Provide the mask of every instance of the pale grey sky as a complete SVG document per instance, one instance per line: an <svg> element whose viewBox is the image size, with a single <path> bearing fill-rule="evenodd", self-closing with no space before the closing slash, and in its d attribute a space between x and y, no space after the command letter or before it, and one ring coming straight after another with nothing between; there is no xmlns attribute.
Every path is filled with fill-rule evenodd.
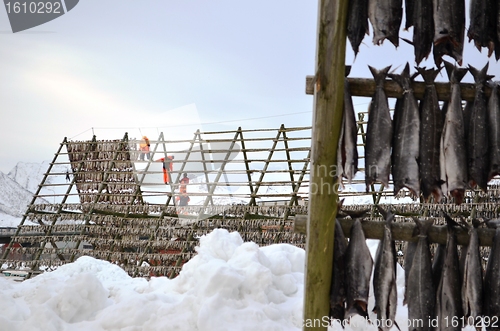
<svg viewBox="0 0 500 331"><path fill-rule="evenodd" d="M182 1L160 0L81 0L73 10L50 22L20 33L12 34L5 10L0 7L0 107L2 116L0 135L3 145L0 151L0 171L7 173L18 161L37 162L52 159L64 137L79 140L91 139L93 132L101 139L122 138L125 131L135 138L144 133L156 138L159 132L186 132L190 138L196 129L211 130L245 128L278 128L281 123L289 127L311 125L313 98L305 94L305 76L314 74L317 19L317 1L305 0L209 0L186 0ZM372 45L371 36L366 36L355 61L349 43L346 63L354 65L350 76L371 78L367 64L379 68L391 64L401 70L406 62L414 64L412 47L402 42L397 51L388 41L382 47ZM487 56L467 44L463 63L481 67L487 62ZM490 74L500 75L500 65L490 59ZM354 102L365 108L369 101L365 98ZM432 58L420 65L433 66Z"/></svg>

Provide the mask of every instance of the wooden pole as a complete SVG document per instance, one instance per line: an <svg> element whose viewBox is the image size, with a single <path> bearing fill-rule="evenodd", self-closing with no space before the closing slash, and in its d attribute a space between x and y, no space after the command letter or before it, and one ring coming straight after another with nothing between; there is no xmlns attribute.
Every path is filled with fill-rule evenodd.
<svg viewBox="0 0 500 331"><path fill-rule="evenodd" d="M309 192L309 209L308 232L306 248L304 311L303 330L327 330L328 324L322 322L329 316L329 295L332 271L334 227L337 210L337 191L338 179L336 175L336 157L343 110L343 102L345 63L347 0L319 0L316 60L315 90L314 101L313 124L311 146L311 180Z"/></svg>

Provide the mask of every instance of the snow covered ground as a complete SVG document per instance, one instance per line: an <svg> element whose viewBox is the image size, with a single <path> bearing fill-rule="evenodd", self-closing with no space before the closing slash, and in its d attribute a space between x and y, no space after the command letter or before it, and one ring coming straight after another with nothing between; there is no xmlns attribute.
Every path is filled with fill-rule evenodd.
<svg viewBox="0 0 500 331"><path fill-rule="evenodd" d="M110 263L88 257L83 257L52 272L46 273L20 283L0 277L0 291L2 295L0 302L0 325L2 330L100 331L105 330L174 330L178 331L211 330L301 330L303 321L304 260L305 250L287 244L279 244L262 247L250 242L244 243L238 233L219 229L201 238L197 256L184 265L180 275L173 280L163 277L153 278L149 281L142 278L131 278L119 267ZM401 305L404 286L403 270L398 268L399 303L397 320L402 330L406 330L407 309ZM367 324L362 319L355 319L355 330L376 330L376 326ZM374 253L379 241L367 240L370 250ZM328 330L342 330L339 323L335 322ZM351 326L347 325L345 330L351 330Z"/></svg>

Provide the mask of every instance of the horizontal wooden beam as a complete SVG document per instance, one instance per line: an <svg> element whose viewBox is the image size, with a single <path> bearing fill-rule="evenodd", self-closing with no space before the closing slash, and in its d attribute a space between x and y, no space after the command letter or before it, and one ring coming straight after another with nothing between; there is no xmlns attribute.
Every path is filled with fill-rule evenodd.
<svg viewBox="0 0 500 331"><path fill-rule="evenodd" d="M392 228L392 232L394 240L413 242L417 241L418 237L412 236L416 224L412 222L394 222ZM378 221L368 220L362 222L362 226L367 239L382 239L383 233L384 221ZM445 225L433 225L429 231L428 236L431 243L446 244L447 236L447 229ZM479 241L481 246L492 246L495 230L488 228L478 228ZM296 215L294 221L294 231L300 233L305 234L306 231L307 215ZM350 232L353 222L352 218L339 218L344 234L348 239L350 236ZM467 245L469 241L469 234L463 228L457 228L457 241L459 245Z"/></svg>
<svg viewBox="0 0 500 331"><path fill-rule="evenodd" d="M350 91L352 96L367 97L371 97L374 95L376 86L373 79L357 78L352 78L348 77ZM384 90L388 98L401 98L403 91L399 84L391 80L386 80L384 84ZM475 84L469 83L460 83L462 100L469 101L473 101L475 97ZM446 101L450 99L450 84L443 82L435 82L436 90L438 95L438 99L442 101ZM425 83L416 81L413 84L414 93L417 99L422 99L425 91ZM306 76L306 94L312 95L314 90L314 76ZM491 93L491 87L485 87L485 93L488 98Z"/></svg>

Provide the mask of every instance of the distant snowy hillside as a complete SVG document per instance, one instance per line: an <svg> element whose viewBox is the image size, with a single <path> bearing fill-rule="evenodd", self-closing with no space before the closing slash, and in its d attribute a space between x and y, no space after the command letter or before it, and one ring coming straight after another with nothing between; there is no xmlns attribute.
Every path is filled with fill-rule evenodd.
<svg viewBox="0 0 500 331"><path fill-rule="evenodd" d="M49 162L37 163L24 163L20 162L6 175L0 171L0 227L14 227L19 224L36 190L49 166Z"/></svg>
<svg viewBox="0 0 500 331"><path fill-rule="evenodd" d="M45 161L41 163L26 163L20 162L6 175L10 178L17 183L30 192L35 193L42 179L44 174L48 169L49 165L49 161Z"/></svg>
<svg viewBox="0 0 500 331"><path fill-rule="evenodd" d="M17 222L18 224L22 215L26 211L26 207L32 199L33 193L27 190L18 183L6 175L0 172L0 226L4 227L7 226L16 226L16 218Z"/></svg>

